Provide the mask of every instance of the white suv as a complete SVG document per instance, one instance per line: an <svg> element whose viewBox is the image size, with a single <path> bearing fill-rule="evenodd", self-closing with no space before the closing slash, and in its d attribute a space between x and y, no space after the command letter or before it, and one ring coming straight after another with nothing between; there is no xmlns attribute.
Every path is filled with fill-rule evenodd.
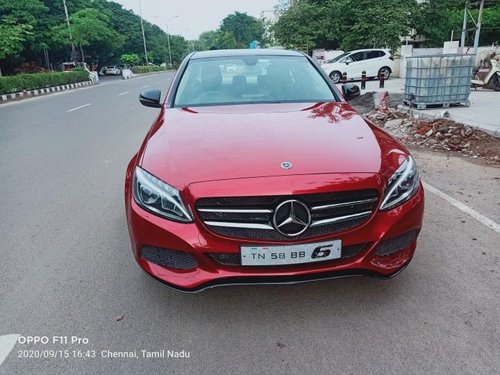
<svg viewBox="0 0 500 375"><path fill-rule="evenodd" d="M364 70L368 79L382 76L387 80L394 69L394 63L393 58L389 51L384 49L364 49L362 50L356 50L345 53L321 65L321 66L335 83L341 82L342 73L347 73L347 80L357 80L361 79Z"/></svg>
<svg viewBox="0 0 500 375"><path fill-rule="evenodd" d="M103 73L106 75L121 75L122 71L121 70L118 66L107 66L103 69Z"/></svg>

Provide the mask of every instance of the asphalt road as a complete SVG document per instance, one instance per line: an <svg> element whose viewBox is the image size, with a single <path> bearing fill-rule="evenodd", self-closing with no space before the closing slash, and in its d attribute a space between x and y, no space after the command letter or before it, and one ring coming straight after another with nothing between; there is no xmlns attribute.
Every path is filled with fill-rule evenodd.
<svg viewBox="0 0 500 375"><path fill-rule="evenodd" d="M257 286L217 288L192 296L173 291L144 274L132 259L123 206L123 181L126 166L158 112L140 105L136 97L145 87L166 89L172 74L168 73L127 80L107 80L99 86L0 106L0 374L423 374L500 374L500 234L493 225L500 222L500 170L434 153L415 152L426 183L448 195L428 191L425 222L413 263L399 276L391 281L352 278L287 286ZM190 352L188 358L124 359L102 358L102 351L163 350ZM16 344L7 356L9 335L47 336L49 344ZM88 343L52 343L54 336L88 338ZM55 355L59 358L29 358L38 355ZM87 358L88 351L96 351L96 358Z"/></svg>

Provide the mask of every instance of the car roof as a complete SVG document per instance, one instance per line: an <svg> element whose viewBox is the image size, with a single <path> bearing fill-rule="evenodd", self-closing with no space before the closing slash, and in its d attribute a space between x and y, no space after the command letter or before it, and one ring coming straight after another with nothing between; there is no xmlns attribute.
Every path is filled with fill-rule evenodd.
<svg viewBox="0 0 500 375"><path fill-rule="evenodd" d="M347 53L365 52L366 51L382 51L387 52L390 50L383 48L369 48L367 49L362 49L354 50L346 52Z"/></svg>
<svg viewBox="0 0 500 375"><path fill-rule="evenodd" d="M305 56L300 52L290 50L274 49L225 49L223 50L215 50L195 52L191 57L191 59L199 59L221 57L228 57L251 56Z"/></svg>

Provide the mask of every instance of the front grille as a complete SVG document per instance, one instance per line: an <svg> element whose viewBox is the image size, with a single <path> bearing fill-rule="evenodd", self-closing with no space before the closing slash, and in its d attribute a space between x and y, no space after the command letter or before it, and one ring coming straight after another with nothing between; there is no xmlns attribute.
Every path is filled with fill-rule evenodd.
<svg viewBox="0 0 500 375"><path fill-rule="evenodd" d="M417 231L413 230L402 235L385 240L380 243L375 249L375 253L380 256L385 256L390 255L404 249L412 243L416 239L417 235Z"/></svg>
<svg viewBox="0 0 500 375"><path fill-rule="evenodd" d="M197 262L195 258L190 254L186 252L179 251L150 246L143 247L141 252L142 258L150 262L166 267L177 269L185 270L192 269L197 267Z"/></svg>
<svg viewBox="0 0 500 375"><path fill-rule="evenodd" d="M330 234L346 230L359 225L365 221L377 207L378 195L377 189L363 190L298 195L278 196L221 197L213 198L201 198L196 201L196 210L199 217L210 231L223 236L246 239L287 241L296 240ZM309 209L311 216L311 223L308 229L299 235L289 236L280 233L273 226L274 211L279 204L290 199L297 200L304 203Z"/></svg>
<svg viewBox="0 0 500 375"><path fill-rule="evenodd" d="M209 253L208 255L215 261L223 265L230 266L241 266L241 258L239 253ZM354 245L344 246L341 251L341 259L352 257L357 255L365 248L366 244L358 244ZM328 261L328 260L324 262L331 262L332 260Z"/></svg>

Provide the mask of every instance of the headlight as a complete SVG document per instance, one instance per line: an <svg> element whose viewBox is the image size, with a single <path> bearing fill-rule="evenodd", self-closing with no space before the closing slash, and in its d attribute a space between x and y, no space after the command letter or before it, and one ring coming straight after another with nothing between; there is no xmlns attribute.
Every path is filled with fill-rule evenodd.
<svg viewBox="0 0 500 375"><path fill-rule="evenodd" d="M391 177L389 180L380 209L381 210L389 210L394 208L410 199L417 191L419 186L419 175L415 160L410 155L408 157Z"/></svg>
<svg viewBox="0 0 500 375"><path fill-rule="evenodd" d="M192 217L188 210L182 201L178 190L172 187L140 168L136 166L134 178L134 196L136 203L144 208L153 212L161 216L172 220L184 222L192 222Z"/></svg>

